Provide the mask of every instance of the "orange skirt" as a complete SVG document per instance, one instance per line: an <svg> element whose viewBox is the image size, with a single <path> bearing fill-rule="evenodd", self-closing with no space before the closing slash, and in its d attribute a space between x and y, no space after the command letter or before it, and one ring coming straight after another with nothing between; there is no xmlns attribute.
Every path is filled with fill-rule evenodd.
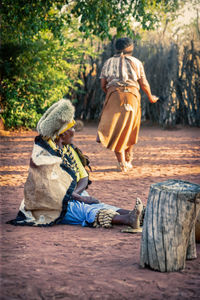
<svg viewBox="0 0 200 300"><path fill-rule="evenodd" d="M108 90L105 101L100 121L98 128L98 135L99 139L103 146L113 151L117 152L121 152L125 150L131 146L137 143L141 120L141 108L140 101L141 97L139 91L136 87L110 87Z"/></svg>

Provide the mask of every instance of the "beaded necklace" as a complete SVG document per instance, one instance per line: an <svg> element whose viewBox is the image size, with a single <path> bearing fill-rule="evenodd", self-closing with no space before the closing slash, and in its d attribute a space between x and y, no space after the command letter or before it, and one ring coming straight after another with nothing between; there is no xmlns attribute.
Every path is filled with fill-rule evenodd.
<svg viewBox="0 0 200 300"><path fill-rule="evenodd" d="M74 171L75 175L79 172L79 169L75 159L74 158L73 154L71 150L71 145L67 145L62 148L62 149L57 146L54 141L53 142L50 138L48 141L48 143L53 150L57 152L62 159L63 163L65 166L73 171Z"/></svg>

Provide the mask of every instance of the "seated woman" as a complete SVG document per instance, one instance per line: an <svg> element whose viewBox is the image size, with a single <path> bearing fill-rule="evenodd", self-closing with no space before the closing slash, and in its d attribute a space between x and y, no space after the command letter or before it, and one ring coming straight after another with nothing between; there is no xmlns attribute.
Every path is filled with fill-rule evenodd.
<svg viewBox="0 0 200 300"><path fill-rule="evenodd" d="M87 159L78 148L74 147L73 142L75 121L74 120L74 108L69 100L62 99L51 106L45 113L39 121L37 126L37 130L40 135L36 137L30 162L29 174L24 187L24 199L22 202L16 219L8 222L14 225L21 225L44 226L58 224L69 224L96 227L110 227L114 224L125 225L129 225L138 232L140 228L140 223L143 207L142 201L138 198L135 205L135 208L131 211L103 203L97 199L89 196L86 191L89 181L88 174L84 166Z"/></svg>

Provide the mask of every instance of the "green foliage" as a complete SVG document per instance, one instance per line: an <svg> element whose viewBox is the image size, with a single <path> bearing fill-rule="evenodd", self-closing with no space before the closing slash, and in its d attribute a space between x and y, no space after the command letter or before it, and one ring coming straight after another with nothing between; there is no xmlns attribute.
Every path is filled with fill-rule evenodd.
<svg viewBox="0 0 200 300"><path fill-rule="evenodd" d="M33 33L32 29L26 23L25 17L24 30L21 29L22 24L20 20L18 27L16 22L15 30L11 31L9 27L4 27L2 34L1 59L1 88L2 100L1 105L3 109L2 116L5 121L6 128L16 128L20 127L33 128L35 127L39 119L46 109L54 102L66 95L70 97L72 91L76 90L77 79L80 68L80 63L85 55L93 55L91 48L86 40L82 45L83 36L77 29L77 22L73 21L70 26L65 25L60 33L63 39L56 38L54 32L49 29L40 28L41 30ZM48 13L51 15L57 10L51 8ZM3 16L4 24L8 16ZM18 33L21 34L19 39Z"/></svg>
<svg viewBox="0 0 200 300"><path fill-rule="evenodd" d="M107 38L111 39L112 37L110 29L116 29L116 35L119 36L123 35L134 36L133 25L135 22L139 22L142 26L143 29L148 30L155 28L155 26L161 19L160 13L159 15L157 10L163 11L166 13L175 11L178 7L179 3L184 1L172 0L149 0L145 1L137 0L90 0L80 0L75 2L72 12L76 17L81 17L80 25L79 30L85 33L85 36L88 37L92 33L99 36L102 39Z"/></svg>
<svg viewBox="0 0 200 300"><path fill-rule="evenodd" d="M133 22L139 22L142 26L143 29L153 29L157 23L161 20L162 16L157 12L171 13L175 12L180 4L185 2L187 0L108 0L75 0L71 1L65 0L36 0L32 1L20 0L2 0L1 12L3 17L2 20L2 27L6 26L6 35L8 39L13 38L13 33L18 33L17 38L20 40L24 40L31 35L39 34L43 30L50 30L57 38L62 39L62 31L63 25L70 24L73 19L73 16L80 19L79 30L85 34L85 38L93 34L102 38L103 39L107 37L112 38L111 29L116 29L117 36L124 34L133 35Z"/></svg>
<svg viewBox="0 0 200 300"><path fill-rule="evenodd" d="M25 41L29 42L29 37L38 34L43 30L49 30L53 33L55 37L60 37L62 28L66 21L68 22L69 17L60 13L60 10L62 6L68 3L68 1L62 0L56 0L52 1L48 0L33 0L35 1L17 0L14 1L10 0L2 0L1 10L2 20L2 39L8 41L13 39L25 42Z"/></svg>
<svg viewBox="0 0 200 300"><path fill-rule="evenodd" d="M61 98L66 94L70 97L71 92L76 89L77 77L79 70L79 64L84 52L88 53L89 52L80 45L74 48L74 40L70 40L65 44L61 46L58 40L53 39L47 31L42 38L35 41L21 51L17 56L13 65L7 61L7 67L4 71L5 76L2 81L2 85L3 105L4 109L3 116L6 122L6 127L18 127L22 126L29 127L34 127L44 111L48 107L54 102ZM12 63L12 57L10 57Z"/></svg>
<svg viewBox="0 0 200 300"><path fill-rule="evenodd" d="M134 0L76 0L72 1L64 0L36 0L32 1L20 0L2 0L1 11L1 56L0 60L1 66L1 92L2 96L1 100L2 115L5 120L5 124L7 128L26 127L35 127L38 120L43 112L54 102L66 95L70 97L82 82L77 78L80 78L81 66L85 67L84 59L87 55L94 56L90 42L85 39L89 36L92 44L93 34L103 39L111 36L112 29L116 29L117 36L124 34L131 36L133 33L133 21L141 22L143 28L148 29L152 28L159 20L159 14L155 14L155 9L159 8L168 11L174 10L178 4L178 0L174 1L170 0L150 0L146 1Z"/></svg>

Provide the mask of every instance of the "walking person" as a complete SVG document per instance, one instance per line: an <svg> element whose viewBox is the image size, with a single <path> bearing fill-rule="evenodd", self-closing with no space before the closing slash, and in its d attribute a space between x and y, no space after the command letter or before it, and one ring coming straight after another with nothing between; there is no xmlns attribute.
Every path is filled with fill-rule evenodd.
<svg viewBox="0 0 200 300"><path fill-rule="evenodd" d="M129 38L126 37L117 39L115 46L116 50L116 54L105 62L100 75L101 81L101 86L106 95L105 101L100 121L98 126L97 141L110 150L115 152L118 163L118 169L125 172L132 168L132 151L135 143L137 143L141 120L140 88L145 92L150 102L155 104L158 100L158 97L152 95L150 87L146 77L142 62L131 55L134 48L133 41Z"/></svg>

